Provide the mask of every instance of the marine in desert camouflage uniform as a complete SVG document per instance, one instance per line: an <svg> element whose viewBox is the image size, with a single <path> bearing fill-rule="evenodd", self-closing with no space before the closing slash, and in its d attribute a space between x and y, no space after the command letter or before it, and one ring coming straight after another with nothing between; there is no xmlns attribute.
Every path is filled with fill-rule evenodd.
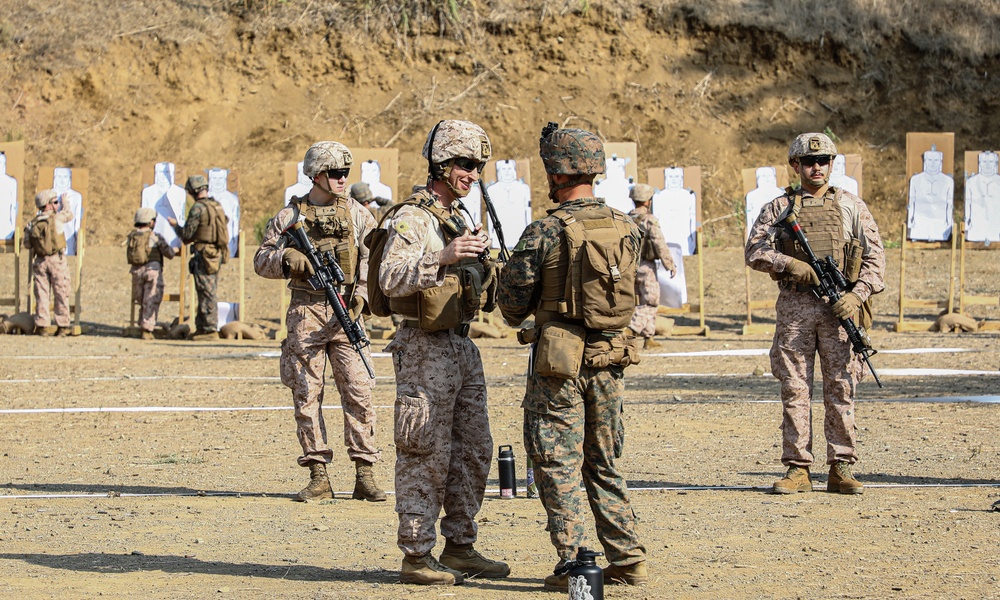
<svg viewBox="0 0 1000 600"><path fill-rule="evenodd" d="M306 256L296 248L286 246L288 239L281 234L301 218L311 242L318 252L331 251L345 273L344 297L353 319L361 321L367 299L368 249L360 242L375 227L375 220L369 211L348 196L345 187L353 158L348 148L339 142L321 141L309 148L303 162L303 173L312 180L313 186L306 196L293 198L268 224L262 243L254 258L254 267L257 274L270 279L288 279L292 295L287 314L287 338L283 341L280 365L281 380L292 392L298 437L303 453L298 459L298 465L310 468L310 483L295 496L300 502L334 497L325 466L332 461L333 452L328 445L323 410L325 391L324 373L328 359L343 407L344 421L344 442L355 468L354 499L381 502L387 498L375 481L372 467L381 457L374 438L376 414L372 404L372 390L376 381L369 377L361 358L354 349L322 290L313 290L306 280L314 271ZM368 346L362 349L370 357Z"/></svg>
<svg viewBox="0 0 1000 600"><path fill-rule="evenodd" d="M176 253L163 238L153 230L157 213L154 208L144 207L136 211L134 219L135 230L129 236L138 236L148 239L149 259L145 264L131 266L130 271L132 278L132 300L140 303L139 325L141 330L141 340L152 340L165 287L162 269L163 258L172 259Z"/></svg>
<svg viewBox="0 0 1000 600"><path fill-rule="evenodd" d="M510 569L505 563L484 558L473 546L479 534L475 518L481 508L491 461L492 441L488 419L486 382L479 349L468 336L469 324L484 305L482 298L495 276L492 263L478 260L489 242L485 234L468 231L455 203L475 185L492 151L487 135L479 126L466 121L444 120L431 129L423 150L430 171L427 187L413 194L386 222L388 233L380 269L379 285L389 300L392 312L404 318L387 351L392 353L397 385L394 428L396 448L395 489L399 523L397 543L404 554L399 581L423 585L462 584L464 576L495 578L508 576ZM442 508L441 533L447 541L439 562L431 553L436 541L435 526ZM441 314L436 319L427 306L444 304Z"/></svg>
<svg viewBox="0 0 1000 600"><path fill-rule="evenodd" d="M756 270L768 273L779 283L780 291L776 306L776 327L770 356L772 373L781 383L783 448L781 462L788 467L785 477L773 484L776 494L812 491L809 469L813 463L811 401L815 360L818 353L823 381L824 431L827 442L826 464L831 465L827 490L847 494L862 494L864 487L852 474L852 467L857 461L854 400L856 385L863 377L863 363L854 352L839 318L857 318L864 302L884 289L885 255L878 228L864 201L849 192L828 186L831 164L838 151L830 138L821 133L800 134L789 147L789 163L799 176L801 185L765 205L751 230L745 249L746 264ZM799 223L818 257L834 256L852 287L833 306L811 294L811 286L819 284L818 277L780 224L794 197Z"/></svg>
<svg viewBox="0 0 1000 600"><path fill-rule="evenodd" d="M659 221L651 212L649 204L654 194L653 188L646 184L636 184L630 191L630 196L636 208L628 214L642 231L643 238L640 253L641 259L636 278L636 308L629 327L637 334L644 338L645 349L657 348L661 345L652 338L655 334L657 309L659 305L660 293L656 261L660 261L664 269L670 273L672 279L676 274L676 267L671 253L662 232Z"/></svg>
<svg viewBox="0 0 1000 600"><path fill-rule="evenodd" d="M228 219L218 201L208 195L208 182L203 175L193 175L188 178L184 189L196 200L188 212L184 227L179 226L175 219L168 217L168 221L183 242L192 244L192 257L189 262L189 270L193 276L198 303L195 319L196 330L191 339L206 340L218 339L218 272L222 263L228 259L228 239L219 235L220 230L225 230ZM217 226L216 219L222 220L222 227Z"/></svg>
<svg viewBox="0 0 1000 600"><path fill-rule="evenodd" d="M530 366L525 396L523 433L526 450L533 463L540 498L548 516L547 530L559 557L554 573L545 578L545 589L563 591L568 589L567 561L572 561L579 547L586 545L582 503L585 497L593 513L598 536L610 565L605 570L605 582L644 585L648 578L645 549L639 539L625 479L617 469L614 461L622 455L625 434L622 419L624 392L623 365L587 366L586 360L575 377L542 376ZM540 152L547 174L551 199L560 205L546 217L530 224L523 233L501 273L497 302L508 323L515 326L534 314L536 328L551 321L581 325L583 321L564 317L556 307L565 303L565 297L547 299L546 290L561 289L568 269L564 219L596 218L625 221L627 249L635 264L640 248L640 232L628 216L606 206L603 199L594 197L592 183L595 176L606 171L603 144L593 133L577 129L559 129L542 135ZM624 336L624 331L595 331L587 328L587 345ZM581 475L586 493L579 490ZM559 216L565 210L571 217Z"/></svg>
<svg viewBox="0 0 1000 600"><path fill-rule="evenodd" d="M50 311L50 298L53 305L54 318L57 326L56 336L64 336L70 333L70 310L69 306L70 280L66 256L66 244L64 225L74 220L74 214L65 204L64 200L52 189L39 192L35 199L38 215L25 226L24 246L32 249L32 261L31 266L34 285L35 311L34 322L36 335L50 335L47 329L51 322ZM42 248L41 240L32 240L32 232L36 223L46 221L54 233L49 243L50 247Z"/></svg>

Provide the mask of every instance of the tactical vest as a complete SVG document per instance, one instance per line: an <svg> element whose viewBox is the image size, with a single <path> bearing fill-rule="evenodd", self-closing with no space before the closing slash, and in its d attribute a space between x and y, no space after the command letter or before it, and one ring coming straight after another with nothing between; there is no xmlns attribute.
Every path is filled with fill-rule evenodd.
<svg viewBox="0 0 1000 600"><path fill-rule="evenodd" d="M66 241L65 234L60 224L56 222L54 213L44 213L36 217L29 225L28 230L29 245L34 254L40 256L50 256L66 249Z"/></svg>
<svg viewBox="0 0 1000 600"><path fill-rule="evenodd" d="M192 241L215 245L219 247L228 246L228 220L221 205L212 198L196 200L203 205L203 213L207 218L200 219Z"/></svg>
<svg viewBox="0 0 1000 600"><path fill-rule="evenodd" d="M649 228L652 220L648 218L649 213L639 213L633 212L628 215L633 218L642 235L642 239L640 247L640 257L642 261L653 261L661 258L658 254L649 234Z"/></svg>
<svg viewBox="0 0 1000 600"><path fill-rule="evenodd" d="M136 230L130 233L128 237L126 257L129 265L143 265L153 261L163 263L162 254L157 244L150 245L152 231L147 229L145 230Z"/></svg>
<svg viewBox="0 0 1000 600"><path fill-rule="evenodd" d="M329 250L333 254L344 274L346 287L344 296L349 297L353 295L357 277L358 247L355 237L355 229L348 202L340 200L331 205L314 205L309 203L307 196L292 198L290 203L305 220L305 232L319 255ZM318 295L323 294L312 289L306 279L292 278L289 283L288 288L310 291Z"/></svg>
<svg viewBox="0 0 1000 600"><path fill-rule="evenodd" d="M425 289L405 297L389 297L391 312L419 321L420 328L427 331L440 331L471 322L485 303L487 287L494 274L487 271L487 267L476 258L467 258L445 268L445 280L443 285ZM440 226L446 247L453 239L466 233L468 229L463 218L436 203L434 195L423 190L401 204L418 206L432 216Z"/></svg>
<svg viewBox="0 0 1000 600"><path fill-rule="evenodd" d="M639 259L634 244L640 234L639 229L621 212L602 206L573 211L557 209L550 213L564 226L563 239L543 260L541 294L539 308L536 312L536 328L551 320L581 324L589 330L596 331L621 330L629 324L635 307L635 280Z"/></svg>
<svg viewBox="0 0 1000 600"><path fill-rule="evenodd" d="M840 199L841 191L831 187L821 198L803 197L797 200L801 203L797 219L814 253L821 261L831 255L841 270L846 273L845 252L850 240L844 233L843 219L840 207ZM779 250L784 254L808 262L808 257L794 238L783 229L779 237ZM800 194L802 191L796 190L790 194Z"/></svg>

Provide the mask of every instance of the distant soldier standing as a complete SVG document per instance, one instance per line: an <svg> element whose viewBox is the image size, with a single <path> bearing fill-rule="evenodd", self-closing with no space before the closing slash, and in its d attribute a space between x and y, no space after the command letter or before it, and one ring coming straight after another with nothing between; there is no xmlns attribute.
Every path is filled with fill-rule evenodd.
<svg viewBox="0 0 1000 600"><path fill-rule="evenodd" d="M671 252L663 235L659 221L651 212L649 205L655 190L647 184L636 184L630 191L630 196L636 208L628 214L643 233L640 254L641 260L636 277L636 308L629 326L636 334L644 338L645 349L659 348L660 344L653 339L656 328L656 317L660 296L660 289L657 273L656 259L660 261L664 269L670 273L672 279L676 274L676 269Z"/></svg>
<svg viewBox="0 0 1000 600"><path fill-rule="evenodd" d="M50 323L50 293L53 302L57 336L64 336L70 333L70 311L69 306L70 280L66 256L66 239L64 226L75 218L73 212L65 206L63 200L53 189L40 191L34 200L39 213L25 227L24 245L32 250L32 274L34 285L35 311L35 335L52 335L46 330Z"/></svg>
<svg viewBox="0 0 1000 600"><path fill-rule="evenodd" d="M262 243L253 260L257 275L273 279L288 279L292 295L287 315L287 338L283 341L280 370L282 382L292 390L298 438L303 452L297 464L310 469L310 483L295 496L300 502L334 497L325 466L332 461L333 451L328 445L323 409L327 359L344 408L344 443L355 466L355 487L351 498L376 502L386 501L386 495L375 482L372 466L382 457L374 441L376 415L372 402L372 390L376 382L369 377L361 358L353 348L323 290L313 290L307 280L315 272L306 255L296 248L286 247L287 239L281 234L297 221L303 220L307 235L318 252L332 251L344 273L346 288L343 294L352 319L360 320L367 298L368 249L360 242L376 224L372 214L346 194L346 180L354 160L347 146L333 141L321 141L308 148L303 163L303 173L313 181L308 195L293 198L268 224Z"/></svg>
<svg viewBox="0 0 1000 600"><path fill-rule="evenodd" d="M492 444L487 407L487 389L481 356L475 343L468 337L469 325L481 308L492 311L488 291L496 284L493 262L479 260L489 241L483 233L469 231L457 205L476 183L492 151L484 129L468 121L443 120L432 129L422 150L429 169L428 185L399 205L387 224L388 235L381 260L379 284L393 313L404 317L387 351L392 353L397 385L395 412L396 467L395 472L396 509L399 520L397 543L404 554L399 582L423 585L453 585L463 583L463 576L502 578L511 572L507 564L483 557L474 547L479 532L475 519L481 507L491 460ZM440 532L447 540L439 562L431 553L436 541L435 526L443 507Z"/></svg>
<svg viewBox="0 0 1000 600"><path fill-rule="evenodd" d="M218 338L218 303L217 299L218 275L221 265L228 261L228 219L221 205L213 198L208 195L208 182L202 174L188 177L185 188L195 201L189 212L184 226L180 227L174 218L168 216L168 221L183 242L192 244L192 256L189 262L189 270L193 276L199 305L195 319L196 330L192 336L193 340L209 340Z"/></svg>
<svg viewBox="0 0 1000 600"><path fill-rule="evenodd" d="M543 130L539 148L549 184L549 198L559 205L525 229L501 275L497 301L506 320L515 326L534 314L534 328L520 331L519 340L533 343L524 403L524 446L532 461L540 498L548 516L547 530L560 558L553 573L545 578L546 589L566 592L568 588L568 565L586 539L581 511L584 498L590 503L600 541L610 565L604 569L604 582L644 586L648 579L645 548L639 540L626 482L614 463L621 456L625 435L622 419L625 366L638 362L641 343L627 329L635 307L635 280L642 236L632 219L594 196L593 179L606 170L603 143L594 133L578 129L558 129L552 123ZM579 491L581 476L587 493Z"/></svg>
<svg viewBox="0 0 1000 600"><path fill-rule="evenodd" d="M140 313L139 324L141 331L141 340L152 340L158 314L164 291L164 280L162 272L163 259L172 259L176 253L157 232L153 231L157 214L154 208L144 207L136 211L134 219L135 230L130 233L127 239L126 258L131 267L133 302L140 302Z"/></svg>
<svg viewBox="0 0 1000 600"><path fill-rule="evenodd" d="M869 297L884 290L885 256L878 228L865 203L858 196L828 185L832 161L838 152L831 138L821 133L804 133L795 138L790 147L787 160L800 179L800 188L787 188L786 193L765 205L753 226L745 248L745 261L751 268L770 274L779 284L774 340L770 354L772 373L781 383L783 447L781 461L788 468L785 476L773 484L774 493L785 494L813 491L809 470L813 462L811 403L814 364L818 352L821 366L825 414L824 432L827 443L826 462L830 467L827 491L849 494L863 494L864 487L851 472L857 460L854 397L856 386L863 376L864 363L853 352L848 336L838 319L853 318L860 327L870 327ZM820 260L832 255L849 283L849 290L833 306L811 294L811 287L819 284L818 276L806 261L808 257L780 223L790 211L794 212L813 250Z"/></svg>

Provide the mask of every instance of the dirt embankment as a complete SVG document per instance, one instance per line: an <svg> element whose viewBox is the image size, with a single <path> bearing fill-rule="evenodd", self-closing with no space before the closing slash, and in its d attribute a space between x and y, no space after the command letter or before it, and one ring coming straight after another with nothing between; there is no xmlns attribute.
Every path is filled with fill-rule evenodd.
<svg viewBox="0 0 1000 600"><path fill-rule="evenodd" d="M866 195L887 238L895 238L904 213L905 135L907 131L954 131L957 135L956 173L961 173L961 150L992 148L998 125L998 85L984 66L989 60L963 58L945 48L929 54L906 36L873 32L858 45L838 42L834 35L809 41L791 37L781 27L720 22L678 2L624 13L596 6L590 11L556 11L514 19L494 11L482 17L463 39L425 35L416 38L327 28L318 8L287 6L270 21L222 9L234 3L149 3L147 17L83 1L71 19L34 1L13 6L0 31L0 58L12 68L3 76L5 99L0 104L0 136L28 142L27 186L32 190L38 166L61 164L91 169L88 233L91 244L121 241L139 196L142 164L163 159L194 167L225 166L241 171L245 228L272 214L281 196L283 162L298 159L313 140L334 138L356 147L399 147L401 190L422 179L424 165L418 153L428 129L441 117L463 117L479 121L489 132L499 155L531 158L536 198L544 198L536 134L547 119L595 130L608 140L638 142L641 181L652 166L701 165L708 243L739 244L739 219L729 218L742 198L741 168L763 164L783 164L788 141L799 131L829 129L839 137L842 151L864 155ZM93 23L79 43L53 33L54 29Z"/></svg>

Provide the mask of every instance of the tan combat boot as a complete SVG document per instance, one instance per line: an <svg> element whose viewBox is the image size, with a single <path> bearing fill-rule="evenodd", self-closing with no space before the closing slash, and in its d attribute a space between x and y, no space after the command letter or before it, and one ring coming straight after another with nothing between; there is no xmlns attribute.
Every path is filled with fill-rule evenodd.
<svg viewBox="0 0 1000 600"><path fill-rule="evenodd" d="M153 340L154 338L153 332L145 330L141 332L140 339L146 341Z"/></svg>
<svg viewBox="0 0 1000 600"><path fill-rule="evenodd" d="M603 569L604 584L623 584L635 586L645 586L648 582L648 572L646 562L642 561L634 564L621 566L611 564Z"/></svg>
<svg viewBox="0 0 1000 600"><path fill-rule="evenodd" d="M71 327L57 327L56 331L55 336L59 337L63 337L67 336L71 334Z"/></svg>
<svg viewBox="0 0 1000 600"><path fill-rule="evenodd" d="M828 492L847 494L863 494L864 490L863 484L852 475L851 464L841 461L833 464L830 468L827 487Z"/></svg>
<svg viewBox="0 0 1000 600"><path fill-rule="evenodd" d="M386 494L375 482L372 469L372 464L362 460L355 460L356 470L356 482L354 490L352 494L352 498L358 500L366 500L372 502L382 502L386 500Z"/></svg>
<svg viewBox="0 0 1000 600"><path fill-rule="evenodd" d="M193 334L190 339L193 341L216 341L220 339L219 335L217 331L201 331Z"/></svg>
<svg viewBox="0 0 1000 600"><path fill-rule="evenodd" d="M544 590L568 593L569 568L566 565L567 561L564 559L560 559L555 568L553 573L544 578Z"/></svg>
<svg viewBox="0 0 1000 600"><path fill-rule="evenodd" d="M322 499L332 499L334 496L328 477L325 463L314 462L309 464L310 474L310 481L308 485L299 492L296 497L297 501L305 502Z"/></svg>
<svg viewBox="0 0 1000 600"><path fill-rule="evenodd" d="M663 344L661 344L651 337L645 338L644 347L645 350L656 349L661 348Z"/></svg>
<svg viewBox="0 0 1000 600"><path fill-rule="evenodd" d="M464 579L462 573L444 566L430 554L419 557L407 556L403 558L399 581L403 583L422 585L460 585L464 583Z"/></svg>
<svg viewBox="0 0 1000 600"><path fill-rule="evenodd" d="M460 572L467 577L496 578L502 578L508 576L510 572L509 566L505 563L486 558L473 548L473 544L455 544L447 539L445 548L440 557L440 563L447 567Z"/></svg>
<svg viewBox="0 0 1000 600"><path fill-rule="evenodd" d="M773 484L773 492L777 494L793 494L799 492L810 492L813 490L808 468L790 464L784 477Z"/></svg>

